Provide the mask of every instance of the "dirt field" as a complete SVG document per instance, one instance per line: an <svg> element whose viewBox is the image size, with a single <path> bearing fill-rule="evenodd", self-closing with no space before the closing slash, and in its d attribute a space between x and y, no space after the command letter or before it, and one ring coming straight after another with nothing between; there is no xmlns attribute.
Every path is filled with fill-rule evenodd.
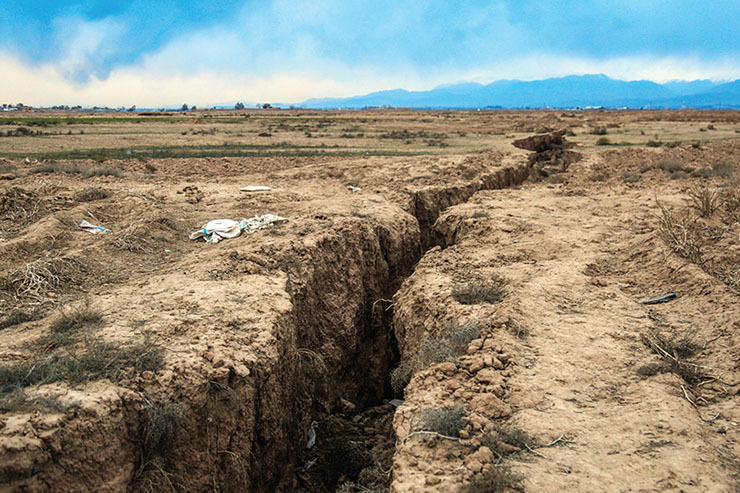
<svg viewBox="0 0 740 493"><path fill-rule="evenodd" d="M325 112L266 110L176 113L170 115L17 113L0 116L0 491L285 491L324 492L657 491L736 492L740 486L740 114L735 112L455 112L367 111ZM213 244L187 238L212 219L247 219L268 213L288 221ZM92 234L78 227L82 219L111 231ZM240 192L247 185L269 185L270 191ZM667 294L660 304L643 302Z"/></svg>

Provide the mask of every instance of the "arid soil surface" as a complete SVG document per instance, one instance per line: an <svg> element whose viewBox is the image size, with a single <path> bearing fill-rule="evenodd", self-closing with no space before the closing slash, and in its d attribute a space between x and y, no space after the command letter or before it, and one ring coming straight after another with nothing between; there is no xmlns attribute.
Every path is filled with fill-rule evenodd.
<svg viewBox="0 0 740 493"><path fill-rule="evenodd" d="M277 110L242 112L199 112L166 116L27 113L0 117L0 491L395 491L698 491L736 492L740 486L740 303L740 114L733 112L306 112ZM247 218L276 213L288 222L215 243L187 239L210 220ZM93 234L78 228L82 219L111 231ZM240 192L246 185L267 185L270 191ZM660 304L643 302L667 294Z"/></svg>

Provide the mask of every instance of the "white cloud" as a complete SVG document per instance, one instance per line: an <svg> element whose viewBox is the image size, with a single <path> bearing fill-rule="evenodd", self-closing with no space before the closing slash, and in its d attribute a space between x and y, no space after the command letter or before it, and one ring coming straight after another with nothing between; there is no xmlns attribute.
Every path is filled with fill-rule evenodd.
<svg viewBox="0 0 740 493"><path fill-rule="evenodd" d="M403 72L375 66L363 65L348 67L336 63L321 67L322 71L277 67L273 70L261 71L257 67L253 72L237 66L231 71L173 69L164 62L172 51L166 49L139 65L113 70L105 80L93 76L83 84L68 79L66 62L33 66L22 63L19 59L0 53L0 97L4 103L22 103L35 106L49 106L58 104L92 106L122 106L155 107L186 104L201 106L219 104L273 102L294 103L315 97L341 97L400 87L412 90L425 90L444 83L468 80L475 80L484 83L503 78L529 80L576 74L601 73L624 80L648 79L660 82L677 79L690 80L701 78L727 80L740 78L740 63L729 59L709 62L688 58L667 58L631 57L596 60L541 55L509 60L486 67L450 72L428 69L410 69Z"/></svg>

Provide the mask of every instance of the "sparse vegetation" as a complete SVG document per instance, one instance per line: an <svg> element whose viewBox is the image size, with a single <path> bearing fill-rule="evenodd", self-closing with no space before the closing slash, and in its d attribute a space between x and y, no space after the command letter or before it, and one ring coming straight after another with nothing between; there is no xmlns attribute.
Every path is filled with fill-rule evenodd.
<svg viewBox="0 0 740 493"><path fill-rule="evenodd" d="M494 423L494 428L481 438L481 445L485 446L491 450L499 459L501 459L524 450L529 446L531 447L539 445L539 441L521 429L513 426L505 426L498 423Z"/></svg>
<svg viewBox="0 0 740 493"><path fill-rule="evenodd" d="M601 137L596 141L596 145L599 146L604 146L611 145L611 141L606 137Z"/></svg>
<svg viewBox="0 0 740 493"><path fill-rule="evenodd" d="M522 477L512 472L508 467L496 465L488 468L481 473L474 475L471 479L469 484L462 488L462 493L504 493L507 491L524 491L522 485Z"/></svg>
<svg viewBox="0 0 740 493"><path fill-rule="evenodd" d="M467 424L466 414L462 406L457 405L440 409L427 408L420 411L416 415L412 429L416 431L428 431L451 437L460 437L459 433Z"/></svg>
<svg viewBox="0 0 740 493"><path fill-rule="evenodd" d="M480 336L480 330L477 322L469 322L461 325L449 325L437 338L428 334L422 339L416 352L410 357L401 362L391 373L390 377L392 386L397 395L401 395L404 389L409 382L413 374L426 368L433 364L448 361L452 361L465 353L470 342Z"/></svg>
<svg viewBox="0 0 740 493"><path fill-rule="evenodd" d="M702 250L703 242L695 219L685 215L678 217L658 203L661 213L658 226L658 233L665 243L675 252L680 256L694 263L699 264L703 264L703 254Z"/></svg>
<svg viewBox="0 0 740 493"><path fill-rule="evenodd" d="M88 202L100 200L107 198L111 195L109 191L105 189L97 187L88 187L76 193L73 197L75 201L82 202Z"/></svg>
<svg viewBox="0 0 740 493"><path fill-rule="evenodd" d="M42 315L40 310L36 309L15 309L10 311L7 315L0 319L0 330L27 322L38 320Z"/></svg>
<svg viewBox="0 0 740 493"><path fill-rule="evenodd" d="M458 302L464 304L473 304L488 303L492 304L500 302L506 294L506 287L509 280L497 275L492 275L488 280L476 280L466 283L453 285L451 292L453 298Z"/></svg>
<svg viewBox="0 0 740 493"><path fill-rule="evenodd" d="M698 186L693 186L687 191L691 202L691 206L697 210L702 217L711 217L719 206L719 194L715 191L710 190L706 187Z"/></svg>

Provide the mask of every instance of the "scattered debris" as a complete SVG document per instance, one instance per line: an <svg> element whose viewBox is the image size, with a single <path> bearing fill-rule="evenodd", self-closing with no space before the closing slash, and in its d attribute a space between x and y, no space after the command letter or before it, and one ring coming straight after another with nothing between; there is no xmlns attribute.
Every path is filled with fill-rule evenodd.
<svg viewBox="0 0 740 493"><path fill-rule="evenodd" d="M218 219L209 222L201 229L190 234L189 237L192 240L203 237L206 242L212 243L216 243L223 239L234 238L240 235L243 230L247 235L277 224L287 222L287 219L273 214L266 214L262 216L255 216L249 219L243 219L239 222L229 219Z"/></svg>
<svg viewBox="0 0 740 493"><path fill-rule="evenodd" d="M268 186L255 185L253 186L247 186L240 188L240 191L247 192L271 191L272 189Z"/></svg>
<svg viewBox="0 0 740 493"><path fill-rule="evenodd" d="M351 185L346 188L352 192L358 192L362 190L361 187L358 187L352 186Z"/></svg>
<svg viewBox="0 0 740 493"><path fill-rule="evenodd" d="M318 423L316 421L312 421L310 428L307 435L308 436L308 440L305 448L309 450L312 449L316 442L316 428L318 427Z"/></svg>
<svg viewBox="0 0 740 493"><path fill-rule="evenodd" d="M84 219L80 222L79 226L82 230L93 234L97 234L103 232L107 233L111 233L111 230L110 230L98 225L94 225L88 222L88 221Z"/></svg>
<svg viewBox="0 0 740 493"><path fill-rule="evenodd" d="M664 303L672 300L676 298L676 293L669 293L664 295L649 299L641 302L643 304L655 304Z"/></svg>
<svg viewBox="0 0 740 493"><path fill-rule="evenodd" d="M396 408L400 406L404 403L404 400L400 399L393 399L389 401L389 404Z"/></svg>

